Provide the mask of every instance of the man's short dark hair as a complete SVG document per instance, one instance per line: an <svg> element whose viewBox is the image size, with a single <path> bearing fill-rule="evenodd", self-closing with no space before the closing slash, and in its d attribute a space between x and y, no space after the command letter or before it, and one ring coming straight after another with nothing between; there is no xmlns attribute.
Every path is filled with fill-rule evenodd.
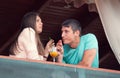
<svg viewBox="0 0 120 78"><path fill-rule="evenodd" d="M62 23L62 26L67 27L71 27L73 31L74 32L78 30L79 30L81 34L81 26L80 22L75 19L68 19L66 20Z"/></svg>

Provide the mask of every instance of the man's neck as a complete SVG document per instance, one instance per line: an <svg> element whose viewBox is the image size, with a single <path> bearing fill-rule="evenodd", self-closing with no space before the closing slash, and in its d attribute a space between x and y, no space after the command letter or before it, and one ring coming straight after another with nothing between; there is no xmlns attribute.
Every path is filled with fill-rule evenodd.
<svg viewBox="0 0 120 78"><path fill-rule="evenodd" d="M79 46L80 38L77 38L75 41L70 44L70 47L73 48L77 48L78 44Z"/></svg>

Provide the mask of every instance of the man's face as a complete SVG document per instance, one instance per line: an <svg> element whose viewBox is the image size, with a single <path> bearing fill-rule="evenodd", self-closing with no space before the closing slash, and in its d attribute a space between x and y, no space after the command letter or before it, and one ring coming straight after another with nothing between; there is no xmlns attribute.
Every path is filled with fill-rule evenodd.
<svg viewBox="0 0 120 78"><path fill-rule="evenodd" d="M64 45L65 44L72 44L70 43L74 42L76 34L75 36L75 31L74 33L71 27L72 26L66 27L63 26L61 30L62 32L62 36L61 34Z"/></svg>

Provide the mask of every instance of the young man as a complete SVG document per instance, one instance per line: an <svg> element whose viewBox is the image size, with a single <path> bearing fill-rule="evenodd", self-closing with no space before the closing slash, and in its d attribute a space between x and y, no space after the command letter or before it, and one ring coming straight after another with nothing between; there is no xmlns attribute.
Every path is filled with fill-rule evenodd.
<svg viewBox="0 0 120 78"><path fill-rule="evenodd" d="M89 33L85 35L81 36L81 27L79 21L78 21L74 19L69 19L65 21L62 24L62 30L61 28L62 34L62 40L60 40L58 41L57 46L58 52L60 53L58 57L58 62L63 62L69 64L82 65L80 66L93 67L98 68L99 66L98 50L98 43L96 38L94 34ZM62 42L63 40L64 45L62 49Z"/></svg>

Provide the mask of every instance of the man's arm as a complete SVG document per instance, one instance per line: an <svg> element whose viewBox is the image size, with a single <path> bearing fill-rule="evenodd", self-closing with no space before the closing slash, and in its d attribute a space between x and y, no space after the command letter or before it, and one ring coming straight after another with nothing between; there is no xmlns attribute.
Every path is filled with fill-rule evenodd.
<svg viewBox="0 0 120 78"><path fill-rule="evenodd" d="M79 65L89 67L93 66L92 65L92 63L96 55L96 49L88 49L90 50L86 50L84 53L82 61L77 64Z"/></svg>

